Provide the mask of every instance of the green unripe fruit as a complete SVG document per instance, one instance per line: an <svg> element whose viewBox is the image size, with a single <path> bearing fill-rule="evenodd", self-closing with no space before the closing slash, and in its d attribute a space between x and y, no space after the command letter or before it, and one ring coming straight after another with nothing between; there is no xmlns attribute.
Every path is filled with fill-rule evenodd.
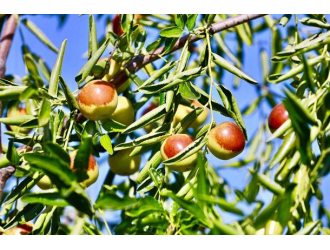
<svg viewBox="0 0 330 250"><path fill-rule="evenodd" d="M118 151L113 155L111 156L109 155L108 161L112 172L119 175L126 176L131 175L137 172L139 169L141 161L141 155L135 156L133 157L129 156L132 151L132 149L125 149L123 150Z"/></svg>
<svg viewBox="0 0 330 250"><path fill-rule="evenodd" d="M117 107L115 111L112 115L111 118L116 121L125 125L128 126L133 123L135 115L135 112L131 102L130 103L129 99L123 96L119 96L118 98L118 102Z"/></svg>

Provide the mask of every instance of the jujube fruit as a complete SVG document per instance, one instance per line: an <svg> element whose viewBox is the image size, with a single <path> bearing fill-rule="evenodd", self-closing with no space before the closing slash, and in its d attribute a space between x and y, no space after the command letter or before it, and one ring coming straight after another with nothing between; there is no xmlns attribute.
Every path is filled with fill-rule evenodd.
<svg viewBox="0 0 330 250"><path fill-rule="evenodd" d="M133 123L135 115L135 112L131 102L130 103L129 99L123 96L119 96L118 98L118 102L116 110L114 112L111 117L114 120L127 126L128 126Z"/></svg>
<svg viewBox="0 0 330 250"><path fill-rule="evenodd" d="M81 113L87 118L91 120L104 120L110 118L117 106L118 98L116 90L114 86L105 81L101 80L95 80L86 84L82 89L78 95L78 103Z"/></svg>
<svg viewBox="0 0 330 250"><path fill-rule="evenodd" d="M126 176L131 175L137 172L139 169L141 161L141 155L133 156L134 157L129 156L132 151L132 149L125 149L123 150L118 151L113 155L111 156L109 155L108 161L112 172L118 175Z"/></svg>
<svg viewBox="0 0 330 250"><path fill-rule="evenodd" d="M272 133L276 131L289 117L289 114L286 109L284 105L282 103L277 105L276 105L271 112L268 119L268 124L269 128Z"/></svg>
<svg viewBox="0 0 330 250"><path fill-rule="evenodd" d="M172 135L165 140L161 147L161 154L164 161L172 158L178 154L192 143L194 142L194 140L191 136L184 134L174 134L176 135ZM167 165L170 169L175 171L182 172L191 170L196 164L197 158L197 153L196 153L183 160L170 165Z"/></svg>
<svg viewBox="0 0 330 250"><path fill-rule="evenodd" d="M143 116L151 111L157 107L158 107L158 104L153 102L154 103L152 103L143 111L142 116ZM153 128L155 128L155 125L154 124L150 124L144 127L144 128L147 133L150 133Z"/></svg>
<svg viewBox="0 0 330 250"><path fill-rule="evenodd" d="M28 114L26 108L22 107L14 106L12 106L8 108L7 115L8 118L24 115L26 115ZM7 130L17 133L20 133L27 134L32 131L32 129L19 127L20 126L10 125L6 125Z"/></svg>
<svg viewBox="0 0 330 250"><path fill-rule="evenodd" d="M113 31L117 36L121 36L124 32L121 27L120 18L121 20L120 14L116 14L112 20L112 27Z"/></svg>
<svg viewBox="0 0 330 250"><path fill-rule="evenodd" d="M94 156L90 154L89 157L88 167L86 171L88 178L81 183L84 187L88 187L94 183L95 183L98 177L99 173L99 167L96 160L95 160ZM73 169L71 170L76 171L76 169L74 169L74 163L77 152L77 150L74 150L76 151L72 151L69 155L70 155L70 169Z"/></svg>
<svg viewBox="0 0 330 250"><path fill-rule="evenodd" d="M97 163L95 159L91 154L89 157L88 167L86 171L88 178L81 183L86 188L95 183L98 177L99 173L99 168ZM39 188L40 188L44 190L49 189L52 185L52 183L49 177L45 175L41 179L37 184ZM70 169L74 171L76 171L74 168L74 163L77 151L78 150L72 151L74 152L69 153L70 159Z"/></svg>
<svg viewBox="0 0 330 250"><path fill-rule="evenodd" d="M176 112L174 118L174 126L176 125L184 119L186 115L187 115L194 110L190 107L180 104L179 104ZM195 129L197 129L202 125L203 125L206 120L208 116L208 111L206 107L203 111L190 126L191 127ZM204 106L196 100L193 100L192 103L195 108Z"/></svg>
<svg viewBox="0 0 330 250"><path fill-rule="evenodd" d="M26 223L19 225L16 227L10 229L2 233L0 231L0 235L27 235L31 233L33 229L34 224L30 222L26 222Z"/></svg>
<svg viewBox="0 0 330 250"><path fill-rule="evenodd" d="M231 122L223 122L223 123L213 128L208 135L208 139L207 146L211 153L216 157L223 160L227 160L232 158L240 154L243 150L245 146L245 139L244 135L242 131L235 123Z"/></svg>

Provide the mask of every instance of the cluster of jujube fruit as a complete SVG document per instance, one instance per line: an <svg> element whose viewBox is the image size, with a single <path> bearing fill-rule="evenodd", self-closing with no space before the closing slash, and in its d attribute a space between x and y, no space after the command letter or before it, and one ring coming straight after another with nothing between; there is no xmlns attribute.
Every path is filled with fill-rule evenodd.
<svg viewBox="0 0 330 250"><path fill-rule="evenodd" d="M106 58L102 58L94 67L92 72L95 80L90 81L82 88L77 97L77 100L81 114L89 120L102 122L106 120L111 119L124 125L128 126L134 122L136 114L131 102L126 96L118 96L122 93L130 86L130 80L128 80L117 89L109 82L113 77L124 68L122 63L112 59L108 62ZM240 154L245 149L245 137L243 131L234 122L223 122L210 130L207 136L207 148L217 158L223 160L228 160ZM135 173L139 170L141 161L141 155L130 156L132 149L117 150L114 155L109 155L108 162L113 173L120 175L127 176ZM168 160L176 156L194 142L194 138L187 134L172 134L164 140L161 146L161 154L163 161ZM271 111L268 121L268 125L271 132L275 131L287 120L289 116L283 104L279 104ZM203 105L196 100L192 100L191 107L181 104L180 103L173 117L173 125L175 126L183 120L194 109ZM195 167L197 160L197 152L184 159L168 166L170 170L181 172L188 171ZM88 178L81 184L85 187L89 186L97 180L99 172L97 163L94 157L90 154L87 172ZM208 117L209 110L205 109L195 120L189 127L196 131L204 124ZM21 114L27 114L26 109L16 105L8 109L7 116L9 117ZM124 33L120 26L120 16L117 14L113 20L113 31L119 36ZM39 181L38 186L43 189L49 189L52 185L50 180L46 175ZM29 134L30 130L12 126L6 127L15 132L24 133ZM142 116L158 107L157 102L153 102L143 111ZM74 171L74 162L77 151L70 152L70 168ZM143 127L148 134L157 127L156 123ZM106 73L103 72L105 68L106 62L110 65Z"/></svg>

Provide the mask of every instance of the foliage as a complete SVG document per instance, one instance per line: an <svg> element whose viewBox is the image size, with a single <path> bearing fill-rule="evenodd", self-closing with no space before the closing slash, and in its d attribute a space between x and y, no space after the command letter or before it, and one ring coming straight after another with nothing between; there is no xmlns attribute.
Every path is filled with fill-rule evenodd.
<svg viewBox="0 0 330 250"><path fill-rule="evenodd" d="M7 193L1 204L1 214L0 229L7 230L25 222L34 220L33 234L101 234L107 231L118 234L328 234L329 212L324 206L319 185L330 169L330 124L329 61L330 25L323 15L307 15L299 21L295 15L285 15L278 21L268 14L257 23L247 22L223 31L219 34L212 34L208 28L211 24L227 19L230 15L121 15L121 26L124 32L119 38L110 28L97 40L94 16L89 17L89 35L88 60L76 77L78 90L72 92L65 82L73 79L62 79L61 70L66 48L66 39L58 49L36 25L26 16L17 16L20 30L24 26L58 56L52 70L26 41L22 46L27 73L19 84L10 74L1 79L0 99L6 108L24 101L29 115L0 119L1 123L33 129L31 134L5 131L10 137L0 161L0 169L12 165L16 167L17 185ZM137 56L148 55L162 46L164 50L158 57L162 62L158 68L152 63L144 65L142 69L148 76L145 80L135 72L126 70L132 85L122 93L132 102L136 113L152 100L159 106L127 126L110 119L102 122L81 119L76 98L77 91L90 81L104 76L111 57L125 65ZM209 153L206 146L207 136L216 123L213 111L231 119L242 129L248 143L245 156L229 163L221 162L221 167L240 168L251 166L249 181L244 189L238 190L229 186L207 159ZM79 183L87 178L84 173L88 153L98 157L106 151L111 155L123 149L133 149L131 155L150 155L137 174L126 178L120 184L114 184L115 175L110 170L95 201L91 200ZM266 118L252 137L248 138L243 118L263 110L264 104L274 107L278 102L283 102L291 118L270 136ZM256 36L268 29L272 34L272 56L263 50L259 53L263 70L263 82L258 82L244 72L244 47L253 44ZM170 134L188 133L197 140L175 157L164 162L160 155L160 145ZM245 107L238 107L234 94L222 82L225 70L236 76L233 84L237 89L242 84L254 84L259 97ZM166 166L183 160L198 151L198 158L195 168L185 174L172 171ZM189 100L198 100L204 107L195 108L179 123L174 126L173 118L179 104L190 105ZM204 109L209 109L212 121L195 131L188 128ZM108 226L104 212L120 210L120 223ZM50 190L41 191L34 187L44 175L48 176L54 185ZM77 160L82 166L74 173L70 168L69 152L78 148ZM149 44L145 44L148 33L144 27L150 27L159 31L159 39ZM111 43L112 51L107 61L96 74L96 65ZM171 53L172 49L183 34L190 34L181 51ZM74 223L68 223L64 213L71 205L77 212ZM272 202L265 204L260 194L262 188L272 193ZM223 215L227 213L235 214L238 219L229 225L224 222ZM317 216L311 212L311 201L314 197L320 201ZM284 86L284 95L274 92L272 84L291 83ZM152 123L155 129L145 135L135 132ZM227 39L234 38L238 44L233 52L227 45ZM98 15L96 21L105 21L109 27L112 19L108 16ZM189 43L193 35L202 40L197 44ZM313 33L305 34L303 29L314 27ZM240 208L243 204L249 206L249 212ZM277 143L280 137L284 138L278 148ZM280 32L279 24L286 33Z"/></svg>

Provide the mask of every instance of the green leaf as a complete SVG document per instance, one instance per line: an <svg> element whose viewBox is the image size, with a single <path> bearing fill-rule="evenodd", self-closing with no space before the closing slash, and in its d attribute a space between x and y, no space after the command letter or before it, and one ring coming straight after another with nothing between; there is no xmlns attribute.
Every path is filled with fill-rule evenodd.
<svg viewBox="0 0 330 250"><path fill-rule="evenodd" d="M252 84L258 84L258 82L246 74L242 71L226 60L220 56L214 53L213 54L213 62L219 66L219 67L223 68L228 71L242 79Z"/></svg>
<svg viewBox="0 0 330 250"><path fill-rule="evenodd" d="M31 21L27 19L23 19L22 22L34 35L50 49L57 54L58 50L44 33Z"/></svg>
<svg viewBox="0 0 330 250"><path fill-rule="evenodd" d="M231 203L227 202L224 198L220 198L218 199L210 195L198 195L198 200L201 201L207 202L209 203L218 205L219 207L225 211L239 215L243 216L244 215L243 211L238 208L237 208L235 203Z"/></svg>
<svg viewBox="0 0 330 250"><path fill-rule="evenodd" d="M138 52L142 50L144 46L147 36L147 32L143 29L143 30L139 32L137 37L134 43L136 50L136 52Z"/></svg>
<svg viewBox="0 0 330 250"><path fill-rule="evenodd" d="M105 150L111 155L113 154L112 142L110 136L107 134L103 134L105 135L102 135L100 139L100 143Z"/></svg>
<svg viewBox="0 0 330 250"><path fill-rule="evenodd" d="M0 118L0 122L9 125L14 125L19 126L24 123L32 120L36 118L35 117L31 115L21 115L17 116L11 117Z"/></svg>
<svg viewBox="0 0 330 250"><path fill-rule="evenodd" d="M268 80L273 83L278 83L291 78L304 71L304 69L305 65L302 63L297 66L293 68L284 74L273 74L268 77ZM307 61L307 65L311 66L311 67L325 60L325 55L321 55L310 59Z"/></svg>
<svg viewBox="0 0 330 250"><path fill-rule="evenodd" d="M312 233L320 228L321 222L322 221L318 220L316 221L307 223L304 228L299 231L296 233L294 234L297 235L308 235L312 234Z"/></svg>
<svg viewBox="0 0 330 250"><path fill-rule="evenodd" d="M76 81L80 84L85 81L92 69L97 62L100 58L108 46L110 42L110 38L108 38L97 51L93 55L84 66L77 76L75 78Z"/></svg>
<svg viewBox="0 0 330 250"><path fill-rule="evenodd" d="M31 220L32 220L39 215L44 208L44 205L40 204L27 204L22 210L18 211L16 215L6 224L3 228L7 230L16 226L19 224L25 223Z"/></svg>
<svg viewBox="0 0 330 250"><path fill-rule="evenodd" d="M191 87L202 96L199 98L199 102L203 105L207 105L209 101L209 95L204 91L195 85L193 84L191 84ZM227 112L227 111L222 105L217 102L212 98L211 99L212 107L214 111L218 112L223 115L227 117L231 117L230 116Z"/></svg>
<svg viewBox="0 0 330 250"><path fill-rule="evenodd" d="M120 123L110 119L109 119L102 122L102 126L106 131L111 132L122 132L124 129L125 131L126 125Z"/></svg>
<svg viewBox="0 0 330 250"><path fill-rule="evenodd" d="M247 134L245 125L240 110L238 106L235 98L231 91L227 89L224 85L216 85L217 90L229 115L232 117L239 126L243 132L246 140L247 140Z"/></svg>
<svg viewBox="0 0 330 250"><path fill-rule="evenodd" d="M56 207L47 207L40 216L39 216L34 225L33 228L32 234L35 235L44 235L48 233L51 227L51 220L56 209Z"/></svg>
<svg viewBox="0 0 330 250"><path fill-rule="evenodd" d="M144 135L132 141L118 144L117 146L116 144L115 150L117 151L130 148L135 147L141 146L154 144L164 140L170 135L166 135L166 131L162 131L160 132L152 133Z"/></svg>
<svg viewBox="0 0 330 250"><path fill-rule="evenodd" d="M12 165L17 166L18 166L20 161L20 156L19 158L18 152L14 145L14 141L15 140L11 139L9 141L8 147L8 151L6 152L6 156L8 160L9 160Z"/></svg>
<svg viewBox="0 0 330 250"><path fill-rule="evenodd" d="M201 154L198 154L197 165L199 169L198 173L197 184L197 194L200 195L208 195L209 193L209 187L210 185L207 172L208 163L206 158Z"/></svg>
<svg viewBox="0 0 330 250"><path fill-rule="evenodd" d="M171 27L166 28L160 31L160 35L163 37L169 37L167 38L177 37L181 37L183 33L182 29L175 26L171 26Z"/></svg>
<svg viewBox="0 0 330 250"><path fill-rule="evenodd" d="M58 144L50 142L46 142L44 145L44 149L49 156L57 159L60 164L66 167L70 165L70 158L69 154L65 151L63 147Z"/></svg>
<svg viewBox="0 0 330 250"><path fill-rule="evenodd" d="M74 160L74 172L77 178L77 182L82 182L88 178L87 171L89 165L89 161L90 155L92 148L92 138L85 138L80 144Z"/></svg>
<svg viewBox="0 0 330 250"><path fill-rule="evenodd" d="M59 163L59 161L55 158L49 156L43 155L36 153L26 153L25 155L24 153L24 158L31 166L32 167L34 165L38 167L38 169L44 170L53 174L59 177L62 181L68 185L71 185L72 181L75 181L76 178L75 175L69 167L69 165L65 166Z"/></svg>
<svg viewBox="0 0 330 250"><path fill-rule="evenodd" d="M39 113L38 122L38 123L40 127L47 125L50 119L51 107L51 102L47 99L43 99Z"/></svg>
<svg viewBox="0 0 330 250"><path fill-rule="evenodd" d="M16 186L8 195L2 205L2 207L12 203L17 200L23 195L31 190L39 181L42 177L42 175L37 173L31 177L27 177Z"/></svg>
<svg viewBox="0 0 330 250"><path fill-rule="evenodd" d="M192 155L199 151L206 143L207 139L202 137L200 137L192 143L190 144L185 148L178 154L171 158L163 162L166 165L172 165L187 158Z"/></svg>
<svg viewBox="0 0 330 250"><path fill-rule="evenodd" d="M189 31L193 30L195 26L196 20L198 16L198 14L190 14L188 17L188 19L186 25Z"/></svg>
<svg viewBox="0 0 330 250"><path fill-rule="evenodd" d="M138 120L133 123L129 126L123 131L122 132L123 134L127 134L131 132L141 128L152 123L161 119L166 115L166 109L165 111L166 105L167 104L164 104L156 108L144 115Z"/></svg>
<svg viewBox="0 0 330 250"><path fill-rule="evenodd" d="M34 61L31 55L31 54L27 53L29 54L24 54L24 61L27 68L32 78L35 82L37 87L42 87L43 85L43 81L39 74L39 72L37 66Z"/></svg>
<svg viewBox="0 0 330 250"><path fill-rule="evenodd" d="M56 192L53 191L55 190L48 190L45 192L37 193L33 193L27 194L25 195L21 198L23 202L31 203L31 204L35 203L39 204L38 203L48 206L53 206L64 207L69 206L69 204L66 200L61 197L60 193Z"/></svg>
<svg viewBox="0 0 330 250"><path fill-rule="evenodd" d="M196 219L200 220L203 224L208 225L205 215L202 209L194 202L189 201L185 201L184 199L178 197L172 193L173 192L166 189L162 189L161 194L161 195L170 197L171 198L181 207L186 210L193 215Z"/></svg>
<svg viewBox="0 0 330 250"><path fill-rule="evenodd" d="M164 210L161 204L154 198L150 196L147 196L142 199L140 199L137 205L132 209L126 212L126 216L127 215L131 217L139 217L143 214L145 215L151 213L160 212L164 212Z"/></svg>
<svg viewBox="0 0 330 250"><path fill-rule="evenodd" d="M163 43L165 39L164 38L160 38L158 39L152 43L147 46L146 48L147 52L151 52L153 50L157 48Z"/></svg>
<svg viewBox="0 0 330 250"><path fill-rule="evenodd" d="M62 77L60 76L59 78L61 86L65 95L69 109L71 110L69 111L79 110L79 107L76 98L72 93L68 86Z"/></svg>
<svg viewBox="0 0 330 250"><path fill-rule="evenodd" d="M122 198L116 195L116 194L109 193L100 197L95 203L95 208L107 209L116 210L122 210L127 209L137 204L138 202L138 200L134 198L124 197Z"/></svg>
<svg viewBox="0 0 330 250"><path fill-rule="evenodd" d="M90 15L89 18L89 40L88 55L88 59L89 59L94 55L97 50L98 46L97 39L96 27L93 15Z"/></svg>
<svg viewBox="0 0 330 250"><path fill-rule="evenodd" d="M66 46L67 40L65 39L61 45L60 50L57 57L54 67L53 67L51 75L49 84L48 93L50 96L57 97L58 88L59 76L60 76L62 67L64 54Z"/></svg>
<svg viewBox="0 0 330 250"><path fill-rule="evenodd" d="M183 19L182 14L175 14L174 17L175 22L177 26L181 29L184 29L185 23Z"/></svg>
<svg viewBox="0 0 330 250"><path fill-rule="evenodd" d="M139 87L139 88L150 85L151 84L156 80L160 78L162 76L168 72L177 65L178 62L176 61L171 61L167 63L166 63L162 68L158 70L153 72L151 76L142 84Z"/></svg>

